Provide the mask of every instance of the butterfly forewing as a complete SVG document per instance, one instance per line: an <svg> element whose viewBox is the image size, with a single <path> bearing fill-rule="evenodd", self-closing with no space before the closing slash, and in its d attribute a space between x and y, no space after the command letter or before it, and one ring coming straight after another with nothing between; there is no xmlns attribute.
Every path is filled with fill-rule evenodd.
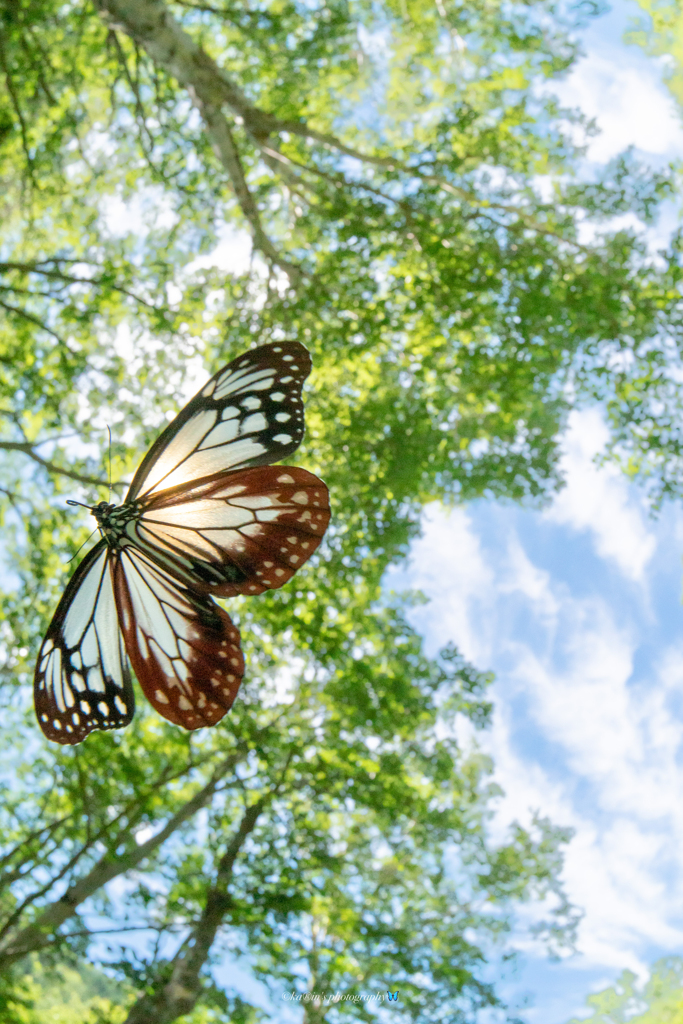
<svg viewBox="0 0 683 1024"><path fill-rule="evenodd" d="M326 530L330 516L328 490L319 478L298 467L259 467L228 474L179 491L161 493L150 500L134 527L136 543L178 578L197 588L224 597L240 594L255 594L284 585L317 548Z"/></svg>
<svg viewBox="0 0 683 1024"><path fill-rule="evenodd" d="M134 698L130 671L118 622L110 565L110 551L102 539L81 562L66 588L42 645L38 658L34 686L35 709L40 725L47 738L63 744L78 744L91 730L119 728L130 723L134 712Z"/></svg>
<svg viewBox="0 0 683 1024"><path fill-rule="evenodd" d="M297 450L304 433L302 386L312 367L308 351L296 342L282 342L250 350L215 375L161 434L139 466L123 506L102 503L91 507L104 537L81 563L68 585L41 648L35 679L36 711L45 735L58 742L76 744L92 730L126 726L133 715L133 695L128 658L149 701L164 718L189 730L217 723L233 703L245 669L239 634L226 613L210 597L260 593L283 585L317 548L330 521L329 497L325 483L303 469L273 465Z"/></svg>
<svg viewBox="0 0 683 1024"><path fill-rule="evenodd" d="M149 701L163 717L190 730L214 724L222 718L233 703L244 672L239 633L226 613L210 599L182 586L144 553L127 544L115 557L114 573L116 601L127 650L140 685Z"/></svg>
<svg viewBox="0 0 683 1024"><path fill-rule="evenodd" d="M297 342L283 342L279 344L258 347L237 358L216 374L159 436L138 469L126 499L144 498L163 490L191 485L195 481L227 470L273 463L287 457L300 445L304 431L302 386L311 369L310 354Z"/></svg>

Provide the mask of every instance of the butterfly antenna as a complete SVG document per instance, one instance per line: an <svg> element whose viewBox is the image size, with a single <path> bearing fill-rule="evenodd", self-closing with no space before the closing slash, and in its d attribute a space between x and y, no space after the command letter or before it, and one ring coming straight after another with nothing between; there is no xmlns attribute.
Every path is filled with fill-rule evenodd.
<svg viewBox="0 0 683 1024"><path fill-rule="evenodd" d="M66 504L73 506L77 506L84 507L90 510L93 508L88 505L72 499L67 499Z"/></svg>
<svg viewBox="0 0 683 1024"><path fill-rule="evenodd" d="M110 506L112 503L112 428L109 426L105 428L107 429L110 436Z"/></svg>
<svg viewBox="0 0 683 1024"><path fill-rule="evenodd" d="M83 542L77 550L66 563L68 565L79 554L82 549L88 542L96 531L97 530L93 530L86 540ZM80 504L75 502L71 502L71 504ZM87 505L83 507L88 507Z"/></svg>
<svg viewBox="0 0 683 1024"><path fill-rule="evenodd" d="M111 453L112 443L111 430L109 426L107 426L108 433L109 437L109 504L111 504L112 480L112 457Z"/></svg>

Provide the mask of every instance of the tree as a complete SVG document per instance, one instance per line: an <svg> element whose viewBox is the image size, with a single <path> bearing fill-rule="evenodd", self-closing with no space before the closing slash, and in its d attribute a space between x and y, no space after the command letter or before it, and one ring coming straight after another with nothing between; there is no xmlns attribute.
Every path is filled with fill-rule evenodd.
<svg viewBox="0 0 683 1024"><path fill-rule="evenodd" d="M557 882L566 833L540 817L496 846L485 827L495 793L487 760L457 740L456 720L487 724L486 677L450 649L429 660L405 618L406 599L388 597L381 582L388 564L404 556L425 502L489 496L540 501L557 486L558 437L573 401L613 386L615 353L626 366L679 332L679 248L652 260L637 232L610 231L609 219L628 209L648 224L677 186L673 174L645 175L626 157L589 184L577 179L576 117L560 110L540 85L568 68L575 53L554 4L345 3L236 5L193 2L1 0L0 172L5 187L0 292L3 521L11 574L2 600L5 781L10 792L2 817L0 972L12 1014L26 1001L25 957L39 952L44 969L61 969L86 955L126 979L131 1000L125 1023L171 1021L190 1014L256 1020L259 1011L213 981L208 968L228 952L245 958L278 999L284 989L303 996L306 1021L370 1019L384 1011L360 999L365 991L398 987L405 1021L465 1020L498 999L481 972L490 942L506 937L515 903L534 898L547 910L541 928L551 942L569 941L576 918ZM230 604L245 639L249 677L224 727L183 736L142 706L131 729L64 751L38 744L27 697L34 656L73 555L88 533L63 507L65 493L88 500L107 486L105 425L111 425L115 495L193 375L198 381L251 343L293 337L312 349L315 371L307 401L308 435L300 458L332 488L334 519L325 548L288 589ZM225 274L206 256L218 240L251 248L237 272ZM323 988L349 997L331 1003L312 997Z"/></svg>
<svg viewBox="0 0 683 1024"><path fill-rule="evenodd" d="M615 985L586 998L587 1005L593 1012L591 1017L580 1019L591 1024L625 1024L629 1022L636 1024L679 1024L683 1019L683 960L679 957L668 957L658 961L653 965L649 980L643 985L637 984L637 976L629 970L624 971ZM578 1024L578 1019L574 1018L567 1024Z"/></svg>

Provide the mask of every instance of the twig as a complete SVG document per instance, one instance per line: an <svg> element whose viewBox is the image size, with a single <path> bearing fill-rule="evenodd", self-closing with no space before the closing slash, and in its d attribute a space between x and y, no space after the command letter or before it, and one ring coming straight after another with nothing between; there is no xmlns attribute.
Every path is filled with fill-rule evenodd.
<svg viewBox="0 0 683 1024"><path fill-rule="evenodd" d="M18 97L15 91L11 74L7 65L4 42L0 36L0 64L3 70L8 93L9 93L12 105L19 121L22 139L22 147L27 163L29 177L33 185L35 185L34 172L34 162L30 154L30 148L28 138L28 131L27 127Z"/></svg>
<svg viewBox="0 0 683 1024"><path fill-rule="evenodd" d="M266 257L285 272L294 286L303 277L301 268L287 260L277 251L263 229L258 209L248 186L238 151L228 122L221 110L211 104L204 103L199 97L195 97L196 104L204 119L209 137L212 141L216 155L229 175L241 209L251 226L255 245Z"/></svg>
<svg viewBox="0 0 683 1024"><path fill-rule="evenodd" d="M67 920L75 916L77 906L114 878L127 873L157 850L171 835L210 801L218 784L228 771L247 756L249 749L245 746L226 758L213 772L207 784L203 787L180 808L155 835L145 842L116 857L108 850L103 856L86 874L71 885L60 899L43 908L36 920L21 930L14 938L10 940L0 954L0 970L3 970L32 951L41 949L51 942L50 936Z"/></svg>
<svg viewBox="0 0 683 1024"><path fill-rule="evenodd" d="M20 451L51 473L64 476L75 481L100 487L108 487L108 481L82 474L72 470L57 465L49 460L45 459L34 450L35 446L30 443L0 441L0 450ZM117 482L112 487L122 487L126 484Z"/></svg>
<svg viewBox="0 0 683 1024"><path fill-rule="evenodd" d="M29 274L35 273L48 278L60 280L66 283L103 285L105 283L103 277L96 277L90 278L67 274L62 271L43 269L46 264L63 262L70 263L83 263L83 260L54 259L49 261L38 261L34 263L4 262L0 263L0 272L15 270ZM132 291L114 282L109 286L114 290L126 295L140 304L152 309L158 308Z"/></svg>

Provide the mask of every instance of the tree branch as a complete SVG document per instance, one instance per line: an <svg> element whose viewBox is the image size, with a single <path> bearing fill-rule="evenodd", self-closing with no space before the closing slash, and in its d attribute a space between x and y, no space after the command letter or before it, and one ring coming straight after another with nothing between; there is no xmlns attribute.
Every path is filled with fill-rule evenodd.
<svg viewBox="0 0 683 1024"><path fill-rule="evenodd" d="M3 40L0 37L0 65L4 73L7 90L11 99L12 106L18 118L20 125L22 140L22 148L27 162L27 166L31 183L35 185L34 174L34 161L30 153L30 149L27 126L19 100L14 88L13 80L9 69L7 65L5 49Z"/></svg>
<svg viewBox="0 0 683 1024"><path fill-rule="evenodd" d="M27 894L22 902L18 903L0 930L0 941L10 933L28 906L33 904L52 889L56 883L66 876L71 870L95 844L108 838L110 848L116 848L129 834L145 813L146 802L156 791L195 768L197 764L190 763L173 772L168 765L142 795L138 793L124 805L116 816L108 821L93 835L91 831L87 811L86 842L75 851L71 858L63 864L60 870L37 889ZM123 831L112 837L113 827L125 820L126 824ZM81 806L87 806L87 797Z"/></svg>
<svg viewBox="0 0 683 1024"><path fill-rule="evenodd" d="M35 446L28 442L20 442L0 441L0 450L20 451L54 475L61 475L78 482L103 487L109 487L108 481L82 474L58 465L40 456L35 450ZM111 487L118 487L125 486L121 483L112 483Z"/></svg>
<svg viewBox="0 0 683 1024"><path fill-rule="evenodd" d="M203 114L215 147L226 147L220 158L229 173L241 207L252 227L256 246L291 276L292 265L276 253L261 226L257 211L250 209L248 192L243 172L228 155L230 147L237 153L233 142L223 140L226 130L215 125L221 109L225 104L236 114L257 145L262 146L273 135L288 132L364 163L403 173L447 192L483 212L497 210L514 216L533 232L552 237L580 251L589 252L587 247L544 224L515 204L479 198L474 192L456 185L439 175L427 173L394 157L369 154L348 145L333 134L317 130L304 120L285 121L254 106L242 90L191 37L175 19L162 0L95 0L95 4L109 24L118 26L145 49L152 60L176 78L190 93Z"/></svg>
<svg viewBox="0 0 683 1024"><path fill-rule="evenodd" d="M155 836L117 857L108 852L97 862L87 874L70 886L61 898L44 908L34 922L24 928L0 950L0 972L29 953L43 949L52 942L54 933L67 920L75 915L77 907L111 880L130 871L157 850L171 835L210 801L219 783L232 768L247 756L249 748L243 747L223 761L214 771L208 783L183 805L180 809Z"/></svg>
<svg viewBox="0 0 683 1024"><path fill-rule="evenodd" d="M157 65L161 67L187 89L192 88L202 101L219 107L226 104L242 118L252 133L265 137L278 129L278 119L254 106L243 92L202 48L196 44L174 17L162 0L94 0L95 6L113 29L120 28L143 48Z"/></svg>
<svg viewBox="0 0 683 1024"><path fill-rule="evenodd" d="M66 274L59 270L44 269L48 261L38 261L30 263L12 262L0 262L0 273L14 270L28 274L34 273L50 279L55 279L66 283L96 285L102 286L105 282L102 277L89 278ZM114 290L131 298L136 302L151 309L157 309L154 304L141 297L132 291L114 282L108 285ZM62 262L77 262L82 263L87 261L82 260L64 261L56 259L49 262L55 264Z"/></svg>
<svg viewBox="0 0 683 1024"><path fill-rule="evenodd" d="M247 808L234 835L221 859L215 881L209 890L200 919L174 959L171 980L155 995L142 997L131 1009L124 1024L170 1024L180 1016L190 1012L195 1005L200 991L199 975L221 924L231 904L231 899L227 890L238 854L255 825L264 807L274 793L269 792Z"/></svg>
<svg viewBox="0 0 683 1024"><path fill-rule="evenodd" d="M54 338L61 345L66 346L63 338L36 315L32 314L25 310L0 300L0 307L7 312L25 319L44 330Z"/></svg>
<svg viewBox="0 0 683 1024"><path fill-rule="evenodd" d="M219 108L205 103L197 96L195 102L202 115L207 128L207 133L212 142L215 153L229 175L241 209L251 226L255 245L270 261L281 268L288 276L292 284L296 286L302 275L301 268L287 260L277 251L263 229L258 208L249 190L237 147L227 120Z"/></svg>
<svg viewBox="0 0 683 1024"><path fill-rule="evenodd" d="M246 96L206 52L193 41L160 0L95 0L95 4L113 29L120 28L145 50L152 60L185 87L202 116L213 147L233 186L241 209L252 229L255 247L270 261L281 268L295 285L301 278L302 270L280 254L264 231L256 204L249 190L237 147L221 107L227 104L242 120L250 135L257 139L266 137L278 128L277 119L253 106Z"/></svg>
<svg viewBox="0 0 683 1024"><path fill-rule="evenodd" d="M174 957L170 980L152 996L145 995L132 1007L124 1024L170 1024L193 1009L201 992L200 974L222 923L231 906L230 885L236 860L246 840L253 830L262 811L281 789L294 753L291 748L276 784L245 810L239 825L220 860L214 881L208 890L205 903L199 920Z"/></svg>

